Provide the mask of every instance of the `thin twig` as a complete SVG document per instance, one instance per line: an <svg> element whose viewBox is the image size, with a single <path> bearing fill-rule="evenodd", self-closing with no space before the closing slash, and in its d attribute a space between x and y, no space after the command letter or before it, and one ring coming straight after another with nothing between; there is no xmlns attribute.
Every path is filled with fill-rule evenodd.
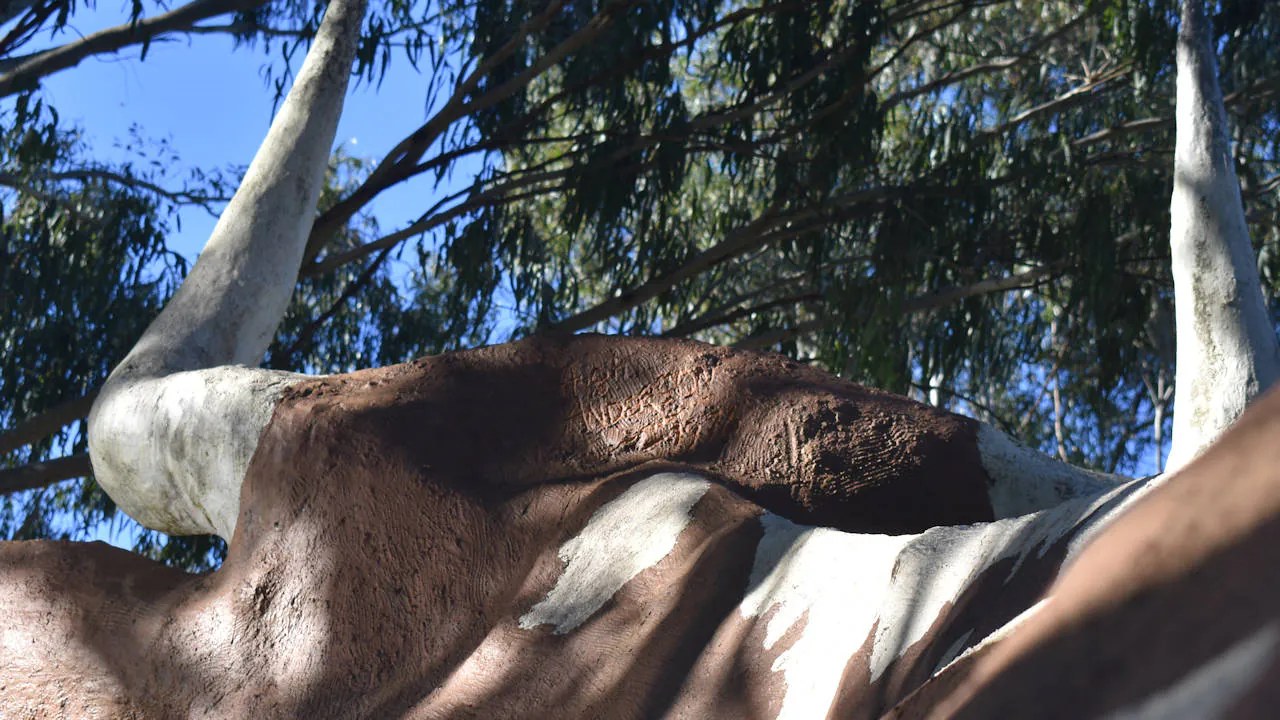
<svg viewBox="0 0 1280 720"><path fill-rule="evenodd" d="M436 214L433 209L405 228L378 239L343 252L327 256L322 260L303 267L299 277L314 277L383 249L390 248L411 237L425 233L471 211L490 205L502 205L560 190L560 184L550 185L521 193L510 192L517 188L561 179L568 171L541 173L535 178L523 178L474 195L468 201L455 206L444 212Z"/></svg>
<svg viewBox="0 0 1280 720"><path fill-rule="evenodd" d="M338 312L355 293L365 287L388 256L393 248L387 246L378 257L365 268L361 275L347 284L339 296L326 311L306 326L287 350L282 353L281 358L287 361L300 352L309 350L314 340L315 333Z"/></svg>
<svg viewBox="0 0 1280 720"><path fill-rule="evenodd" d="M709 328L728 324L757 313L765 312L780 307L785 307L808 302L817 302L823 299L821 293L811 292L777 299L760 305L739 309L719 315L709 315L681 324L662 334L663 337L684 337Z"/></svg>
<svg viewBox="0 0 1280 720"><path fill-rule="evenodd" d="M907 299L901 307L904 313L917 313L937 309L970 297L1032 287L1045 281L1045 276L1052 271L1047 267L1008 277L988 279L964 286L957 286L931 293L923 294ZM739 340L731 346L742 349L761 349L820 330L827 324L827 319L813 319L801 322L790 328L781 328L765 331Z"/></svg>
<svg viewBox="0 0 1280 720"><path fill-rule="evenodd" d="M939 391L962 401L974 407L983 411L999 425L1004 432L1012 434L1013 426L1010 422L988 405L968 395L959 392L949 387L938 385L927 385L911 382L910 385L915 388L924 391L926 395L934 391Z"/></svg>
<svg viewBox="0 0 1280 720"><path fill-rule="evenodd" d="M1033 40L1019 55L977 64L947 74L935 80L890 96L879 105L882 113L897 105L923 95L930 93L974 76L1006 70L1035 57L1037 52L1046 45L1072 30L1096 12L1086 11L1066 23L1062 26Z"/></svg>
<svg viewBox="0 0 1280 720"><path fill-rule="evenodd" d="M330 237L357 212L384 190L412 176L423 154L448 127L468 113L487 106L489 99L508 86L490 91L468 103L466 98L477 88L484 77L523 45L526 37L544 27L568 0L552 0L544 12L526 21L505 44L482 62L459 84L446 104L429 120L395 146L352 193L320 216L312 227L304 255L303 269L310 266ZM563 48L580 40L579 31L543 56L564 56Z"/></svg>

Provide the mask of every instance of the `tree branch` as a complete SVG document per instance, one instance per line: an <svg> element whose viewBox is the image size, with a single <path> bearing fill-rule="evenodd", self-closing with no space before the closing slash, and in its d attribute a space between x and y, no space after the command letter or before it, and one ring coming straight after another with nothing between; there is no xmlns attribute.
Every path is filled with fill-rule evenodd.
<svg viewBox="0 0 1280 720"><path fill-rule="evenodd" d="M473 195L470 199L436 215L435 208L427 211L421 218L405 228L378 239L343 252L327 256L322 260L303 267L299 277L311 277L320 275L377 251L390 248L409 238L429 231L461 215L488 205L504 204L555 191L560 185L544 187L522 193L511 193L512 190L534 184L561 179L568 171L540 172L536 177L522 178ZM437 203L437 208L449 199Z"/></svg>
<svg viewBox="0 0 1280 720"><path fill-rule="evenodd" d="M878 201L910 191L917 197L934 192L953 192L947 188L908 188L887 186L870 188L836 196L817 206L803 209L784 215L777 214L776 203L751 222L728 235L724 240L696 255L679 268L657 275L631 289L623 291L609 299L550 326L550 330L575 332L639 306L678 284L732 258L823 223L822 217L843 208ZM809 223L802 228L796 227L804 223ZM774 228L782 228L771 233Z"/></svg>
<svg viewBox="0 0 1280 720"><path fill-rule="evenodd" d="M903 313L917 313L940 308L966 298L1031 287L1042 283L1052 271L1052 267L1045 267L1006 277L989 279L962 286L955 286L934 292L915 296L905 301L902 306ZM766 331L743 338L731 346L741 349L762 349L821 329L827 324L827 319L814 319L801 322L790 328L780 328Z"/></svg>
<svg viewBox="0 0 1280 720"><path fill-rule="evenodd" d="M1058 111L1087 102L1093 98L1093 93L1115 80L1127 83L1128 66L1122 65L1064 93L1059 96L1024 111L997 126L979 131L984 136L996 136L1032 118L1046 113Z"/></svg>
<svg viewBox="0 0 1280 720"><path fill-rule="evenodd" d="M738 349L752 349L757 350L772 347L778 343L793 339L819 330L825 325L825 320L810 320L799 323L791 328L780 328L766 331L743 338L733 343L731 347Z"/></svg>
<svg viewBox="0 0 1280 720"><path fill-rule="evenodd" d="M1004 277L988 279L965 285L951 286L928 294L918 295L907 300L903 305L903 310L909 312L919 312L943 307L958 301L972 297L1018 289L1023 289L1035 287L1047 281L1050 274L1062 265L1048 265L1043 267Z"/></svg>
<svg viewBox="0 0 1280 720"><path fill-rule="evenodd" d="M259 35L265 37L280 37L309 39L314 37L314 30L309 30L302 28L294 29L269 27L245 22L220 25L195 25L182 31L184 34L195 35L208 35L221 34L245 36L250 35Z"/></svg>
<svg viewBox="0 0 1280 720"><path fill-rule="evenodd" d="M16 59L16 64L0 75L0 98L36 87L41 77L78 65L81 61L90 56L115 52L132 45L149 43L156 36L166 33L186 30L198 21L222 14L250 9L262 4L264 0L197 0L175 10L150 18L111 27L58 47Z"/></svg>
<svg viewBox="0 0 1280 720"><path fill-rule="evenodd" d="M287 362L297 353L308 350L313 344L315 334L321 326L334 316L352 296L365 287L373 278L378 269L389 255L392 248L387 246L378 257L365 268L361 275L347 284L339 296L326 311L316 318L301 331L295 341L282 353L281 358ZM289 369L278 365L274 356L267 365L281 369Z"/></svg>
<svg viewBox="0 0 1280 720"><path fill-rule="evenodd" d="M1140 119L1123 123L1090 134L1072 141L1072 146L1081 147L1116 138L1133 133L1173 128L1175 120L1173 116ZM1270 93L1280 88L1280 75L1274 75L1228 95L1223 100L1224 105L1228 108L1264 98Z"/></svg>
<svg viewBox="0 0 1280 720"><path fill-rule="evenodd" d="M987 413L1004 432L1013 436L1013 426L1010 422L988 405L968 395L959 392L949 387L938 385L928 385L912 382L911 386L928 394L934 391L942 392Z"/></svg>
<svg viewBox="0 0 1280 720"><path fill-rule="evenodd" d="M87 452L45 462L35 463L13 468L0 469L0 494L7 494L46 486L64 480L92 475L92 468Z"/></svg>
<svg viewBox="0 0 1280 720"><path fill-rule="evenodd" d="M103 169L82 169L69 171L34 174L30 179L49 182L70 181L88 182L94 180L101 180L125 186L143 189L178 204L194 204L217 216L210 204L220 202L227 202L231 198L223 196L207 196L185 191L175 191L169 190L149 181ZM8 173L0 172L0 186L5 186L38 197L46 197L48 195L25 184L24 178Z"/></svg>
<svg viewBox="0 0 1280 720"><path fill-rule="evenodd" d="M600 34L632 0L617 0L597 14L589 23L547 53L517 77L469 102L463 103L466 93L477 87L482 75L494 62L488 61L473 72L439 113L390 151L366 181L349 196L318 218L312 232L307 257L313 259L322 246L338 227L385 189L416 174L421 166L416 165L421 155L448 125L467 114L481 111L503 100ZM824 72L852 57L857 48L849 48L836 53L819 64L751 102L695 118L688 124L685 136L734 121L783 98L817 78ZM660 138L649 134L618 154L625 155L657 143ZM548 100L525 116L534 115L551 106ZM747 17L755 12L737 11L729 17ZM790 5L782 3L769 9L782 9ZM513 43L508 43L501 51L506 51ZM672 51L680 43L672 43Z"/></svg>
<svg viewBox="0 0 1280 720"><path fill-rule="evenodd" d="M485 75L519 49L530 34L544 27L568 0L552 0L544 12L527 21L514 33L511 39L477 67L456 88L449 100L433 117L395 146L383 159L359 187L320 216L313 225L304 255L303 268L310 267L329 238L357 212L384 190L412 176L423 154L448 127L466 114L490 106L489 98L497 92L505 90L506 86L489 92L467 104L466 99L479 85ZM590 22L587 27L571 36L543 57L567 55L572 50L564 50L567 46L578 47L584 31L592 27ZM592 22L603 15L599 13ZM551 66L547 64L540 72Z"/></svg>
<svg viewBox="0 0 1280 720"><path fill-rule="evenodd" d="M607 300L550 326L549 331L574 332L584 329L642 304L664 292L680 282L703 272L733 257L749 251L759 246L766 230L776 222L773 215L776 210L776 203L755 220L731 234L723 241L699 253L679 268L656 276L636 287L622 292Z"/></svg>
<svg viewBox="0 0 1280 720"><path fill-rule="evenodd" d="M881 102L880 109L884 112L899 104L946 87L974 76L1002 71L1023 63L1034 57L1037 52L1045 46L1075 28L1085 20L1097 12L1087 10L1058 28L1035 39L1019 55L981 63L951 72L935 80L890 96ZM888 64L886 62L877 72Z"/></svg>
<svg viewBox="0 0 1280 720"><path fill-rule="evenodd" d="M1106 140L1137 132L1145 132L1174 127L1174 117L1163 117L1161 118L1148 118L1125 122L1115 126L1098 131L1072 141L1072 145L1076 147L1082 147Z"/></svg>
<svg viewBox="0 0 1280 720"><path fill-rule="evenodd" d="M685 337L697 332L716 326L728 324L748 316L776 308L794 305L807 302L817 302L823 299L822 293L810 292L781 298L756 306L742 308L722 314L706 316L680 324L668 331L662 333L662 337Z"/></svg>
<svg viewBox="0 0 1280 720"><path fill-rule="evenodd" d="M15 450L48 437L74 422L86 418L99 392L95 389L84 396L61 403L35 416L25 420L9 431L0 435L0 457Z"/></svg>

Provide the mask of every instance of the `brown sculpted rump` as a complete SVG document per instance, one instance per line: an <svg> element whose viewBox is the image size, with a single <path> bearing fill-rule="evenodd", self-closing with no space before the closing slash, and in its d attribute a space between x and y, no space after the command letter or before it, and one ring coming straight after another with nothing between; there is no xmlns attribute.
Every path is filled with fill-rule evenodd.
<svg viewBox="0 0 1280 720"><path fill-rule="evenodd" d="M1272 392L1252 408L1208 452L1151 493L1092 542L1051 590L1052 603L1007 639L992 648L944 704L927 697L928 717L1009 717L1080 718L1136 707L1154 700L1250 639L1262 642L1280 626L1280 561L1280 442L1280 394ZM1280 702L1280 652L1270 646L1270 660L1249 663L1256 673L1240 693L1222 699L1224 717L1270 717ZM1217 678L1193 693L1199 696L1225 685ZM926 716L919 706L901 717Z"/></svg>
<svg viewBox="0 0 1280 720"><path fill-rule="evenodd" d="M776 355L738 352L687 341L578 336L558 339L537 338L305 383L288 390L282 404L317 402L338 393L354 433L388 451L415 454L405 461L430 463L437 482L468 484L477 492L506 492L513 486L591 478L654 460L677 461L711 474L771 510L798 521L860 531L910 532L937 525L970 523L991 519L985 476L973 441L975 422L894 395L848 383ZM389 413L414 417L404 422L385 420ZM359 406L346 398L358 394Z"/></svg>
<svg viewBox="0 0 1280 720"><path fill-rule="evenodd" d="M695 687L718 687L716 706L766 717L779 706L783 685L769 666L788 641L763 652L761 619L745 622L737 612L760 534L760 505L798 521L827 523L848 529L911 530L942 522L972 522L990 517L984 478L977 465L971 421L830 377L777 356L741 353L690 342L588 337L529 340L302 383L286 393L262 438L242 489L240 518L223 569L202 577L189 577L116 549L70 544L33 543L5 545L0 599L14 628L35 627L46 614L65 626L29 656L15 633L4 634L0 715L64 716L47 699L71 697L69 707L106 708L122 717L526 717L539 712L588 717L694 716ZM518 619L547 594L565 569L557 548L580 531L594 512L647 474L663 470L693 471L721 484L702 496L671 554L630 581L582 626L567 634L518 628Z"/></svg>
<svg viewBox="0 0 1280 720"><path fill-rule="evenodd" d="M150 665L138 661L152 651L165 615L190 579L184 573L162 566L133 553L99 543L34 541L0 543L0 717L93 717L144 718L138 698L165 689L148 676ZM50 707L50 698L66 699Z"/></svg>
<svg viewBox="0 0 1280 720"><path fill-rule="evenodd" d="M969 421L837 380L774 356L732 352L692 343L588 337L531 340L300 384L285 396L258 447L242 490L240 522L221 570L193 577L102 544L37 542L0 544L0 717L239 718L774 717L787 694L785 679L772 665L810 629L805 615L767 650L763 642L770 616L746 618L739 611L762 535L761 512L852 529L903 529L989 517ZM1280 445L1280 395L1271 395L1216 447L1106 531L1066 570L1047 609L993 645L930 678L945 652L968 637L975 641L1031 604L1058 571L1070 534L1030 549L985 568L872 683L870 640L848 661L832 717L873 717L906 695L892 717L1079 717L1140 706L1250 638L1266 638L1280 604ZM567 574L560 550L602 509L659 472L692 472L713 481L691 507L671 550L625 582L582 622L558 633L552 624L520 625ZM1280 699L1280 653L1225 705L1241 716L1262 716Z"/></svg>
<svg viewBox="0 0 1280 720"><path fill-rule="evenodd" d="M751 552L760 530L752 520L759 511L721 488L714 488L694 507L694 522L685 530L672 554L634 578L582 626L561 635L545 624L528 631L517 627L517 616L546 596L559 572L541 573L512 604L514 611L495 626L466 661L439 688L414 707L409 717L457 717L473 711L479 717L558 717L613 718L656 717L665 713L713 631L736 607L737 590L745 586L750 568ZM647 474L620 475L607 481L616 491ZM559 565L553 548L542 559L550 565Z"/></svg>
<svg viewBox="0 0 1280 720"><path fill-rule="evenodd" d="M682 719L715 718L734 720L741 718L776 718L781 709L786 692L786 684L781 673L773 671L774 663L793 646L807 625L807 616L802 616L771 646L766 649L767 625L782 608L775 606L759 617L746 620L736 611L725 618L714 636L702 651L697 663L686 678L669 716Z"/></svg>

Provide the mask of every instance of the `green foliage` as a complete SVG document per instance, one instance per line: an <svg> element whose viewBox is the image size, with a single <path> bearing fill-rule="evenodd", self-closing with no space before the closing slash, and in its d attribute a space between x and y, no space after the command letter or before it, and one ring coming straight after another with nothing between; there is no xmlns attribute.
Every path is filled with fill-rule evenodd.
<svg viewBox="0 0 1280 720"><path fill-rule="evenodd" d="M135 341L186 272L185 260L165 249L167 226L153 198L102 180L69 183L51 182L45 176L62 168L84 150L75 133L58 129L56 113L23 97L13 111L0 116L0 170L20 189L0 196L0 325L0 421L5 427L95 390ZM115 518L115 506L90 478L65 483L0 499L0 537L71 537ZM0 459L13 466L86 449L82 424L78 424Z"/></svg>
<svg viewBox="0 0 1280 720"><path fill-rule="evenodd" d="M473 119L481 138L520 131L524 142L506 144L486 188L543 177L537 195L508 202L500 215L485 210L442 241L468 248L448 255L456 272L476 281L455 286L474 302L495 291L491 260L510 281L518 334L542 327L675 334L778 349L873 385L920 395L937 385L944 403L1002 424L1031 444L1107 470L1131 470L1156 440L1153 415L1168 417L1172 367L1167 326L1172 294L1167 251L1176 2L1120 0L1090 3L811 3L679 5L605 32L590 56L595 75L569 62ZM1276 138L1277 9L1265 3L1223 3L1214 18L1221 37L1223 80L1237 123L1238 159L1265 279L1274 278ZM1025 275L1027 287L982 288L984 283ZM609 20L611 4L585 4L599 21ZM485 11L519 13L523 6L484 5ZM518 21L504 15L493 27L514 28ZM564 30L534 53L572 34Z"/></svg>
<svg viewBox="0 0 1280 720"><path fill-rule="evenodd" d="M363 261L342 266L331 273L301 278L265 363L273 368L321 374L331 374L406 361L420 356L476 344L484 337L455 324L487 313L447 307L441 288L449 282L430 253L420 252L417 270L393 277L392 252L386 251ZM332 158L318 208L322 212L350 193L369 172L368 162L339 149ZM334 252L357 248L379 235L379 225L374 217L363 213L341 230L328 247Z"/></svg>

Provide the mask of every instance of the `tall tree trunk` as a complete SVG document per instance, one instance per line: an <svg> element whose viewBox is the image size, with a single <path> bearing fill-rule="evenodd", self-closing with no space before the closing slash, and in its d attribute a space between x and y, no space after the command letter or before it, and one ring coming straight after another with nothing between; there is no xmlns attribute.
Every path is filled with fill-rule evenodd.
<svg viewBox="0 0 1280 720"><path fill-rule="evenodd" d="M315 213L347 85L366 0L334 0L329 5L323 22L295 82L237 192L221 216L195 267L165 308L105 384L89 419L89 447L96 477L116 502L143 525L175 534L214 531L229 538L235 524L244 472L281 391L298 376L257 369L290 299Z"/></svg>
<svg viewBox="0 0 1280 720"><path fill-rule="evenodd" d="M1237 178L1233 168L1227 130L1227 119L1218 82L1215 55L1201 0L1188 0L1183 5L1177 52L1177 129L1171 233L1172 266L1175 288L1177 337L1175 408L1172 445L1168 467L1175 470L1200 453L1280 374L1280 348L1262 296L1256 262L1248 236Z"/></svg>

